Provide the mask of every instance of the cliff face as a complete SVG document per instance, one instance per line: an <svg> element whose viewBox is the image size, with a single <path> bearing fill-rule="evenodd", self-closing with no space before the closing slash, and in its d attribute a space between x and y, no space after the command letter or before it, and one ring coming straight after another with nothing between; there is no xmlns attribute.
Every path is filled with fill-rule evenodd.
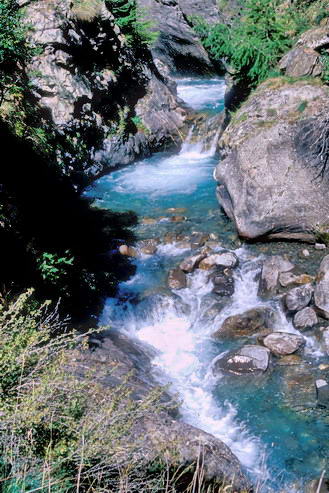
<svg viewBox="0 0 329 493"><path fill-rule="evenodd" d="M138 0L140 6L147 12L147 16L153 21L155 30L159 31L159 36L157 41L152 48L153 57L160 60L169 68L170 72L181 75L188 74L207 75L216 73L221 64L215 67L194 31L189 22L189 16L200 16L208 22L213 23L219 20L219 15L216 0L199 0L192 2L185 0Z"/></svg>
<svg viewBox="0 0 329 493"><path fill-rule="evenodd" d="M26 23L33 27L30 31L30 42L38 48L38 54L33 57L27 69L27 73L36 105L45 124L51 124L57 133L69 144L60 157L67 174L78 173L91 177L101 173L108 168L129 163L138 157L171 146L178 146L182 140L186 110L178 103L175 92L175 84L157 70L147 46L143 43L137 44L122 33L115 17L103 0L74 1L66 0L50 0L46 2L39 0L31 3L26 9Z"/></svg>

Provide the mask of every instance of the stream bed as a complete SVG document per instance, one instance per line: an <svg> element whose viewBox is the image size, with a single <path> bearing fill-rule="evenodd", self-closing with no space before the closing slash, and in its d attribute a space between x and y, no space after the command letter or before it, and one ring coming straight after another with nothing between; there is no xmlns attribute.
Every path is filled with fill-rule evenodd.
<svg viewBox="0 0 329 493"><path fill-rule="evenodd" d="M227 317L256 307L269 306L276 311L276 330L288 332L297 332L286 317L278 300L264 301L258 298L258 276L264 255L278 252L292 254L302 247L291 244L277 244L272 247L262 245L242 246L237 238L232 224L218 206L212 172L218 160L213 146L205 150L202 141L196 142L189 136L178 154L161 153L109 174L95 181L84 193L95 200L95 206L120 211L134 210L141 219L135 231L138 239L161 238L154 255L143 254L132 261L136 264L136 274L128 281L121 284L118 299L107 299L100 322L152 346L158 352L153 362L154 373L159 383L170 383L172 391L180 396L182 403L181 413L185 421L211 433L222 440L231 448L261 492L305 492L305 482L319 477L328 464L329 413L317 408L309 394L303 395L298 380L314 379L321 374L319 366L326 361L317 340L310 330L306 335L306 343L301 366L297 368L274 365L262 376L214 376L212 370L213 361L223 352L239 347L247 341L235 340L214 340L211 336ZM198 269L189 276L187 288L171 291L166 286L168 271L191 253L188 240L198 233L213 234L219 250L230 248L239 257L239 267L234 271L235 291L229 302L219 311L214 299L208 273ZM213 115L223 110L225 85L221 79L179 79L178 84L178 95L197 111ZM308 268L315 270L320 258L315 258L314 265Z"/></svg>

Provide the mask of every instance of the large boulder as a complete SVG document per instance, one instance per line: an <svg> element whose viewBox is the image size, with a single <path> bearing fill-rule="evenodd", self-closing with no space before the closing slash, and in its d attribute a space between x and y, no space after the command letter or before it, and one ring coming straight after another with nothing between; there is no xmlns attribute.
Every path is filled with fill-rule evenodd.
<svg viewBox="0 0 329 493"><path fill-rule="evenodd" d="M232 485L235 492L247 493L252 491L250 482L242 471L239 461L231 451L222 441L203 431L185 423L174 420L169 417L152 415L148 417L139 423L138 427L133 432L141 442L141 449L145 457L151 462L163 457L169 465L180 469L181 474L185 469L185 480L189 482L198 463L202 465L205 481L215 483L219 486ZM188 472L186 466L192 466Z"/></svg>
<svg viewBox="0 0 329 493"><path fill-rule="evenodd" d="M234 221L240 236L249 239L260 237L314 240L313 231L316 224L326 224L329 212L328 188L325 180L316 179L322 168L321 154L317 142L326 124L326 108L329 107L329 89L316 79L309 81L301 80L291 83L285 79L275 78L262 83L240 108L234 116L220 140L221 154L222 158L216 169L215 176L218 182L218 199L228 216Z"/></svg>
<svg viewBox="0 0 329 493"><path fill-rule="evenodd" d="M295 334L279 332L273 332L264 338L263 343L271 352L277 356L283 356L291 354L297 351L305 342L305 340L302 336Z"/></svg>
<svg viewBox="0 0 329 493"><path fill-rule="evenodd" d="M303 33L298 40L295 45L279 62L279 67L287 75L293 77L320 76L323 70L323 67L321 61L321 51L329 48L329 32L326 26L311 29Z"/></svg>
<svg viewBox="0 0 329 493"><path fill-rule="evenodd" d="M231 316L225 319L222 325L213 335L213 337L220 338L238 338L253 335L263 329L273 326L275 313L270 308L264 307L259 307L247 311L243 313Z"/></svg>
<svg viewBox="0 0 329 493"><path fill-rule="evenodd" d="M268 367L269 363L270 352L266 347L255 345L247 345L236 351L230 352L222 357L217 359L214 363L213 370L215 374L219 371L238 375L249 374L258 374L266 371Z"/></svg>
<svg viewBox="0 0 329 493"><path fill-rule="evenodd" d="M329 320L329 254L322 259L317 275L317 280L314 292L314 300L315 306L318 311L320 315Z"/></svg>

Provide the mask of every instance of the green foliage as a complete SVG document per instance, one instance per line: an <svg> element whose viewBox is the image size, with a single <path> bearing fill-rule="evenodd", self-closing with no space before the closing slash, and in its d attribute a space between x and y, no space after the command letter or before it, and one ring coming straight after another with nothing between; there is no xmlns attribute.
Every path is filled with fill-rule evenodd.
<svg viewBox="0 0 329 493"><path fill-rule="evenodd" d="M52 283L56 283L62 278L66 276L68 272L67 268L73 265L74 257L70 255L70 251L66 249L64 257L54 253L44 252L38 260L38 267L41 273L42 278Z"/></svg>
<svg viewBox="0 0 329 493"><path fill-rule="evenodd" d="M13 79L15 73L18 68L24 66L33 52L26 39L27 27L22 21L22 11L16 0L0 0L0 89L2 93L9 84L10 91L16 91L18 86Z"/></svg>
<svg viewBox="0 0 329 493"><path fill-rule="evenodd" d="M43 492L79 491L79 483L83 491L91 485L95 486L110 479L116 484L120 484L120 477L116 480L112 477L120 474L120 468L128 470L129 475L142 459L139 453L134 460L133 454L139 451L139 443L128 439L132 429L138 421L149 413L154 414L163 409L160 399L163 390L155 389L143 398L138 400L131 399L130 374L120 376L121 382L112 387L104 387L100 382L115 370L115 365L93 366L85 336L79 336L73 332L67 333L63 324L58 320L57 311L49 312L49 303L40 306L32 299L34 291L30 290L8 305L3 299L0 308L0 368L1 376L0 401L0 459L1 491L9 493L28 491L35 488ZM113 491L120 490L113 486Z"/></svg>
<svg viewBox="0 0 329 493"><path fill-rule="evenodd" d="M247 0L242 11L241 17L236 17L231 26L220 24L209 26L202 20L194 18L193 22L196 31L200 36L206 49L214 59L221 59L231 67L235 80L242 81L251 87L266 79L283 54L292 44L293 33L297 31L296 23L289 9L285 10L280 8L279 0Z"/></svg>
<svg viewBox="0 0 329 493"><path fill-rule="evenodd" d="M107 0L106 3L116 19L117 24L126 37L128 44L132 45L135 43L143 45L152 45L156 40L158 36L158 32L154 30L154 24L147 16L147 12L139 7L138 6L135 0Z"/></svg>
<svg viewBox="0 0 329 493"><path fill-rule="evenodd" d="M304 111L306 108L308 104L308 102L306 101L302 101L299 105L297 109L297 111L301 113L304 112Z"/></svg>

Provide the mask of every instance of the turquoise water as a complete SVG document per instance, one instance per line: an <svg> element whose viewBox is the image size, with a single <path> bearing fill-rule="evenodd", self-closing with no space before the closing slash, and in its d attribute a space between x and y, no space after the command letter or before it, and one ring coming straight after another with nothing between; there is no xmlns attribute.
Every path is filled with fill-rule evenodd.
<svg viewBox="0 0 329 493"><path fill-rule="evenodd" d="M169 382L173 391L178 393L182 400L182 414L185 420L213 434L227 443L238 457L254 481L260 483L258 492L305 492L304 482L319 477L323 469L328 468L329 417L325 410L317 408L312 387L308 403L292 379L292 386L287 387L285 373L287 369L273 365L262 378L250 378L214 376L212 372L212 360L225 351L243 345L244 340L215 342L210 337L227 316L264 304L257 296L258 283L256 277L260 267L260 259L256 251L243 247L235 251L241 261L235 275L235 294L223 311L213 313L216 302L210 293L212 288L205 272L197 271L190 276L188 288L172 293L165 286L168 269L190 254L189 250L178 249L175 244L168 244L160 247L155 255L134 259L137 269L133 278L121 285L118 299L107 299L100 322L149 344L157 349L158 353L153 362L156 377L163 383ZM211 151L203 152L201 143L192 144L187 140L179 154L159 154L103 177L86 190L86 195L95 199L95 205L120 211L133 210L142 218L153 218L157 220L155 224L139 224L135 231L140 238L161 237L168 231L186 235L196 231L216 233L223 245L234 248L234 231L232 225L219 208L215 195L215 184L212 175L219 158ZM182 79L178 85L178 94L195 109L211 115L223 109L224 82L219 79L206 80ZM304 357L305 365L299 370L312 379L323 375L317 366L326 361L314 336L308 336ZM277 330L294 331L290 321L286 319L278 302L268 302L278 314ZM175 212L169 212L168 208L183 208L187 220L179 223L168 221Z"/></svg>

